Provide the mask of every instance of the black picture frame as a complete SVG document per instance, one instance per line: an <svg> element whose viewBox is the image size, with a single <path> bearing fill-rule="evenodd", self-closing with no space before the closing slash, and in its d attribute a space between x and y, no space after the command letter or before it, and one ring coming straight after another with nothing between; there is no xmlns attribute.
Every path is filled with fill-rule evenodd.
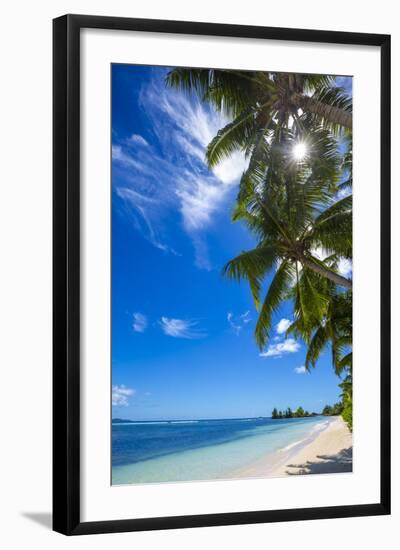
<svg viewBox="0 0 400 550"><path fill-rule="evenodd" d="M53 418L53 530L68 535L72 535L210 526L383 515L390 513L390 36L386 35L250 26L79 15L66 15L53 20L53 147L53 230L54 234L53 247ZM381 47L381 261L381 412L380 472L381 493L379 502L368 504L325 507L213 514L90 522L81 522L80 517L80 31L85 28L108 29L211 36L299 41Z"/></svg>

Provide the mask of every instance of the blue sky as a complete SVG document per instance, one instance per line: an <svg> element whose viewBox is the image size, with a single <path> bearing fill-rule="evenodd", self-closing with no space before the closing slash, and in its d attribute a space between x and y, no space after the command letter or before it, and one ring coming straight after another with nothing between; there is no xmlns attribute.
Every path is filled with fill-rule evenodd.
<svg viewBox="0 0 400 550"><path fill-rule="evenodd" d="M274 319L274 338L262 354L256 346L253 333L257 316L247 284L230 282L222 277L221 269L228 260L254 244L252 236L239 224L232 224L230 216L240 177L247 163L239 152L210 173L204 161L205 146L227 120L193 98L164 87L167 68L112 64L112 353L113 417L143 420L155 419L216 418L268 416L274 406L281 408L302 406L310 411L320 411L324 405L339 400L338 378L334 374L327 351L311 373L304 373L305 346L299 341L285 338L284 329L292 315L291 303L284 304Z"/></svg>

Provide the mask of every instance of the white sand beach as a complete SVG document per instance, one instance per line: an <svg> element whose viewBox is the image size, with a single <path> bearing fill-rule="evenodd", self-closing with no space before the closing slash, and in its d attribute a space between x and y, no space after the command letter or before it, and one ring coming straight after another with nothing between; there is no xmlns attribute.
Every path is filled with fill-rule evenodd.
<svg viewBox="0 0 400 550"><path fill-rule="evenodd" d="M236 478L267 477L282 477L294 475L352 472L352 434L342 418L338 417L331 421L327 428L317 435L315 439L304 445L295 446L292 451L277 453L272 459L270 456L235 472L232 477Z"/></svg>

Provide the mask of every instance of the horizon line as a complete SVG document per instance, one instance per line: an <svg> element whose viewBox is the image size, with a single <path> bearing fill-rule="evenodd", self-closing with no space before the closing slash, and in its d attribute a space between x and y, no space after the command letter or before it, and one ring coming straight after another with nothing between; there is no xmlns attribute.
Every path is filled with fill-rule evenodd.
<svg viewBox="0 0 400 550"><path fill-rule="evenodd" d="M128 422L193 422L197 421L218 420L244 420L267 419L271 419L273 416L267 416L259 415L257 416L229 417L217 417L187 418L156 418L143 420L137 419L118 418L118 417L110 419L113 422L119 421ZM314 416L321 416L323 412L317 412L319 413L313 411L310 415L314 414ZM301 418L307 418L306 416ZM290 417L285 419L291 419Z"/></svg>

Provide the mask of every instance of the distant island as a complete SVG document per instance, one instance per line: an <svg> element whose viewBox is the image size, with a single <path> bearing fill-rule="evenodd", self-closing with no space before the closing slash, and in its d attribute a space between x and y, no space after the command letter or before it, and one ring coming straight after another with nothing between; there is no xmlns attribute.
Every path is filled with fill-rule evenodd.
<svg viewBox="0 0 400 550"><path fill-rule="evenodd" d="M310 413L306 410L305 410L300 406L294 411L289 407L284 411L279 410L275 407L272 411L271 418L274 419L302 418L307 417L312 417L321 415L326 416L337 416L342 414L343 410L343 404L339 402L332 405L334 406L326 405L320 414L315 412Z"/></svg>
<svg viewBox="0 0 400 550"><path fill-rule="evenodd" d="M300 406L294 411L289 407L284 411L279 410L275 407L272 411L272 416L271 414L272 419L277 419L300 418L314 416L318 416L316 412L310 413L306 411Z"/></svg>

